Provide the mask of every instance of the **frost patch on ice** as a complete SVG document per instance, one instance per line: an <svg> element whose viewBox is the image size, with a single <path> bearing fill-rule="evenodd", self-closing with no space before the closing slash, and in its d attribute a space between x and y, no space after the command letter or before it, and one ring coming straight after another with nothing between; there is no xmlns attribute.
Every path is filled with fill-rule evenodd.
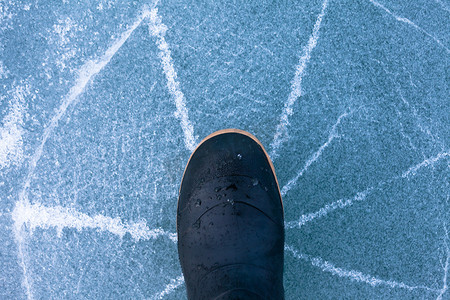
<svg viewBox="0 0 450 300"><path fill-rule="evenodd" d="M55 63L62 72L66 67L66 63L72 58L75 57L78 51L79 51L75 45L69 42L75 37L77 32L82 31L82 28L75 23L70 17L68 17L62 20L58 20L58 23L53 25L52 29L52 33L57 35L52 40L58 47L58 58Z"/></svg>
<svg viewBox="0 0 450 300"><path fill-rule="evenodd" d="M96 9L101 11L105 9L105 8L107 9L111 9L115 1L109 0L110 1L103 0L102 1L98 1L98 5L97 5Z"/></svg>
<svg viewBox="0 0 450 300"><path fill-rule="evenodd" d="M27 88L21 87L17 87L15 91L12 94L12 98L9 102L9 111L2 121L3 125L0 129L0 169L19 164L23 159L23 145L22 136L24 131L23 128L23 119L25 111L25 102L24 98L27 93Z"/></svg>
<svg viewBox="0 0 450 300"><path fill-rule="evenodd" d="M8 6L8 4L11 5L11 3L7 3L6 1L0 1L0 29L3 30L10 28L11 28L11 20L12 20L14 16L12 12L10 10Z"/></svg>
<svg viewBox="0 0 450 300"><path fill-rule="evenodd" d="M6 65L5 67L2 61L0 61L0 79L4 79L8 78L9 72L6 67Z"/></svg>
<svg viewBox="0 0 450 300"><path fill-rule="evenodd" d="M58 24L53 25L53 29L55 33L59 36L61 44L66 44L69 42L70 32L79 27L73 22L69 17L64 20L60 20L59 19Z"/></svg>

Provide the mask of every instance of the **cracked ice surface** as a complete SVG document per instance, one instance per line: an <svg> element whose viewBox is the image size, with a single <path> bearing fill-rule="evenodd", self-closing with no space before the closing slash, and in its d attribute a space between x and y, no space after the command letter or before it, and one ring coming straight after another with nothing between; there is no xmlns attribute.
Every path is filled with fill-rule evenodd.
<svg viewBox="0 0 450 300"><path fill-rule="evenodd" d="M285 290L287 299L360 298L380 299L395 298L448 299L450 209L449 196L449 154L448 83L449 53L448 4L444 1L411 1L406 4L378 0L350 1L317 0L297 3L281 1L214 1L204 4L170 1L115 2L102 0L95 3L6 1L0 5L0 208L0 299L78 298L185 299L185 289L177 254L175 219L177 195L182 173L192 149L203 137L216 130L234 126L254 133L273 157L284 201L286 228Z"/></svg>

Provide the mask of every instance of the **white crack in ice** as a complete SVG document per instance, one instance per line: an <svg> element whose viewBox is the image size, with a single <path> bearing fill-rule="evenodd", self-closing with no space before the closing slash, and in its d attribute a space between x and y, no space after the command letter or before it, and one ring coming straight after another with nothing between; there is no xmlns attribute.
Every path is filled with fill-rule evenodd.
<svg viewBox="0 0 450 300"><path fill-rule="evenodd" d="M325 0L322 4L322 8L320 13L318 16L311 35L306 46L304 47L302 55L296 68L295 74L291 84L291 91L285 104L281 114L279 124L277 125L275 134L272 142L270 146L271 148L270 156L273 160L279 156L277 152L280 147L288 138L287 126L289 125L289 118L293 113L293 106L297 100L302 94L302 88L301 86L303 77L306 71L307 65L311 58L312 51L316 47L319 37L319 32L324 15L328 4L328 0Z"/></svg>

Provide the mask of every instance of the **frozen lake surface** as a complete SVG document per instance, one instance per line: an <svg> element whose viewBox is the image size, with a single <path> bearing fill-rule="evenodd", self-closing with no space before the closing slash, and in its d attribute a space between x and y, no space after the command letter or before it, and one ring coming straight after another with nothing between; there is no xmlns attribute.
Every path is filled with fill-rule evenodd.
<svg viewBox="0 0 450 300"><path fill-rule="evenodd" d="M176 249L176 207L178 190L185 164L198 141L214 131L231 127L246 130L257 136L271 155L282 190L286 220L285 281L286 299L450 299L449 111L450 3L446 0L387 1L383 0L243 1L208 1L202 4L185 1L1 1L0 7L0 299L185 299L185 289Z"/></svg>

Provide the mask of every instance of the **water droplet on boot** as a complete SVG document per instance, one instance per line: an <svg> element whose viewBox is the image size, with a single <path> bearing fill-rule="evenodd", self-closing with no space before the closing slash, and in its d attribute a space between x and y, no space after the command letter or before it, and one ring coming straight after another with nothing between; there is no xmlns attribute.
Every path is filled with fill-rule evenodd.
<svg viewBox="0 0 450 300"><path fill-rule="evenodd" d="M227 199L227 202L231 204L232 205L234 205L234 200L232 199Z"/></svg>
<svg viewBox="0 0 450 300"><path fill-rule="evenodd" d="M236 185L237 184L232 183L234 184L229 185L226 189L227 190L232 189L230 190L236 191L238 189Z"/></svg>
<svg viewBox="0 0 450 300"><path fill-rule="evenodd" d="M242 158L242 156L239 152L237 155L238 160L241 160Z"/></svg>
<svg viewBox="0 0 450 300"><path fill-rule="evenodd" d="M199 229L200 228L201 222L202 221L198 220L192 225L194 227L192 228Z"/></svg>
<svg viewBox="0 0 450 300"><path fill-rule="evenodd" d="M215 190L216 193L220 191L221 189L221 187L216 187Z"/></svg>
<svg viewBox="0 0 450 300"><path fill-rule="evenodd" d="M201 202L202 203L200 199L197 199L195 203L196 208L197 207L201 206Z"/></svg>
<svg viewBox="0 0 450 300"><path fill-rule="evenodd" d="M252 180L252 185L255 186L259 184L259 183L258 179L254 178Z"/></svg>

